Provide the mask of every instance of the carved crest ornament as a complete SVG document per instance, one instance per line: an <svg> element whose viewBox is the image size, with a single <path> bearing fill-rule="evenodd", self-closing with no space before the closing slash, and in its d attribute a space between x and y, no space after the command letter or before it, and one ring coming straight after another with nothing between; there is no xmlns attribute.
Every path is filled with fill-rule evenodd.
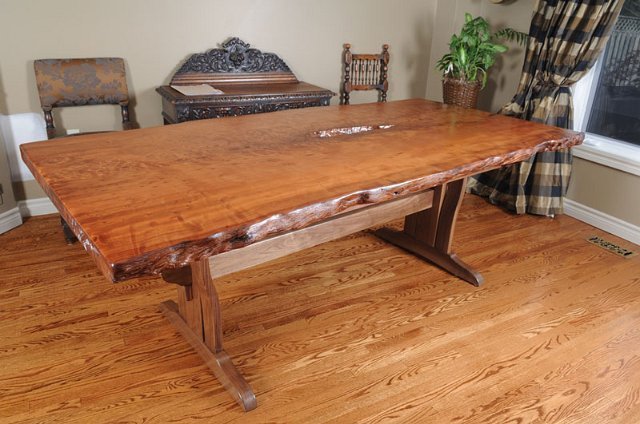
<svg viewBox="0 0 640 424"><path fill-rule="evenodd" d="M246 73L269 72L291 72L290 69L282 59L273 53L264 53L257 49L253 48L248 44L236 37L233 37L222 43L221 48L212 49L206 52L192 55L181 67L175 74L196 72L194 73Z"/></svg>

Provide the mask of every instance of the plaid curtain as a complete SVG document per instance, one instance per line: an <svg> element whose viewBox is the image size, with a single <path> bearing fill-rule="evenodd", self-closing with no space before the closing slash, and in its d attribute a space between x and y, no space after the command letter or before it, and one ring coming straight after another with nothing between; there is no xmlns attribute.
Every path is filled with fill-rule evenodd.
<svg viewBox="0 0 640 424"><path fill-rule="evenodd" d="M593 65L606 44L610 33L623 5L624 0L536 0L531 24L525 61L516 95L499 113L524 119L565 128L572 128L572 99L570 87L586 74ZM504 207L519 214L526 213L550 216L562 213L562 199L566 192L571 171L572 156L569 149L559 151L538 153L528 160L470 178L469 189L472 193L486 197L493 203Z"/></svg>

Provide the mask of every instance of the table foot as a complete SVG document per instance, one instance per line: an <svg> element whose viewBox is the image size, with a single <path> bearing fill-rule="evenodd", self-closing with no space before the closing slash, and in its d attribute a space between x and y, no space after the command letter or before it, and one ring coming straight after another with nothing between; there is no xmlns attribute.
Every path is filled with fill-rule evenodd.
<svg viewBox="0 0 640 424"><path fill-rule="evenodd" d="M194 333L180 315L177 304L172 301L166 301L160 305L162 312L165 316L178 330L181 334L204 360L206 364L214 373L223 386L246 412L257 408L257 401L254 392L244 378L236 368L228 354L222 349L215 353L210 350L202 339Z"/></svg>
<svg viewBox="0 0 640 424"><path fill-rule="evenodd" d="M387 228L382 228L374 232L375 235L388 242L404 249L440 267L454 275L468 282L477 287L484 281L482 275L464 262L454 253L446 253L416 239L402 231L398 231Z"/></svg>

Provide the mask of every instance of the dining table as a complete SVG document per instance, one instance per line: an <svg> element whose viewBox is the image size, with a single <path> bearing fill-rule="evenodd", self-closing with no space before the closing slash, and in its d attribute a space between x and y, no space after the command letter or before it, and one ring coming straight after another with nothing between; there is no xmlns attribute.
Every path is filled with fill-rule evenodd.
<svg viewBox="0 0 640 424"><path fill-rule="evenodd" d="M116 282L154 274L177 287L176 299L163 302L160 309L209 366L218 379L246 412L257 407L256 394L224 349L221 312L216 279L374 226L373 234L478 287L484 281L481 274L452 250L456 218L464 196L467 177L521 161L539 152L569 148L583 142L582 133L477 110L421 99L409 99L389 102L330 106L197 121L119 132L96 133L23 144L22 158L77 238L107 279ZM384 224L404 218L402 230L392 229Z"/></svg>

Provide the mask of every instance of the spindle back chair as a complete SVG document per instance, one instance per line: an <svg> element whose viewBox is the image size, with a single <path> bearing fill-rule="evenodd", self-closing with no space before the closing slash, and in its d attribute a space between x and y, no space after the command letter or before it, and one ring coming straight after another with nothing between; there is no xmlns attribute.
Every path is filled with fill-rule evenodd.
<svg viewBox="0 0 640 424"><path fill-rule="evenodd" d="M390 57L388 44L383 44L381 54L355 54L351 52L351 45L347 43L343 45L343 77L341 87L341 93L340 104L348 105L350 102L350 92L355 91L376 90L379 92L378 101L383 103L387 101L388 82L387 78L389 61Z"/></svg>

